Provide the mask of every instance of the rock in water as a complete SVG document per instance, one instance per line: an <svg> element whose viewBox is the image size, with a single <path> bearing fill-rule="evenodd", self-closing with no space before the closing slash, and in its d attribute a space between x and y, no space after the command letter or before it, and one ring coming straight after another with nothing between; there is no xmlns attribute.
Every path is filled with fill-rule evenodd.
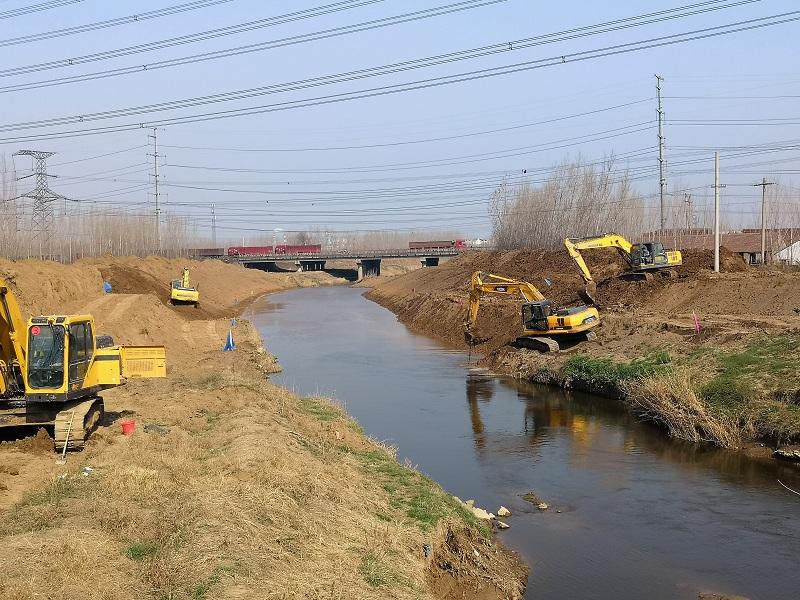
<svg viewBox="0 0 800 600"><path fill-rule="evenodd" d="M502 506L497 510L497 515L500 517L507 517L512 515L510 514L512 514L510 510L503 506Z"/></svg>
<svg viewBox="0 0 800 600"><path fill-rule="evenodd" d="M498 521L497 524L498 528L501 529L507 529L511 526L506 523L502 521Z"/></svg>
<svg viewBox="0 0 800 600"><path fill-rule="evenodd" d="M537 505L537 508L542 511L547 510L549 507L547 503L543 502L542 502Z"/></svg>
<svg viewBox="0 0 800 600"><path fill-rule="evenodd" d="M471 510L474 516L479 519L484 520L491 520L495 518L495 515L484 510L484 509L477 507L472 507Z"/></svg>

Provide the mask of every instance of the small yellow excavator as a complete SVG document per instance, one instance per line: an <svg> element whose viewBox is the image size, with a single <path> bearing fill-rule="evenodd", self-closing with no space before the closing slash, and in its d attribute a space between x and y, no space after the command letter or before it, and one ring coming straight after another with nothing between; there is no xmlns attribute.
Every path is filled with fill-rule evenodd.
<svg viewBox="0 0 800 600"><path fill-rule="evenodd" d="M36 316L24 321L15 296L4 280L0 277L0 427L35 428L45 427L53 431L56 448L80 449L103 417L104 405L98 392L123 384L127 378L166 378L164 346L117 346L109 336L96 336L94 321L90 315Z"/></svg>
<svg viewBox="0 0 800 600"><path fill-rule="evenodd" d="M669 268L682 265L682 255L679 250L667 250L662 243L657 241L645 242L634 244L622 236L614 233L609 233L604 235L581 238L569 238L564 240L564 245L576 264L585 283L585 290L581 295L584 300L593 304L596 291L596 283L593 279L589 269L580 252L581 250L612 247L616 249L626 263L627 271L621 277L629 278L651 279L653 271L657 271L666 276L675 277L676 273Z"/></svg>
<svg viewBox="0 0 800 600"><path fill-rule="evenodd" d="M170 302L172 305L187 304L192 304L196 309L199 305L199 291L197 287L192 287L190 283L189 273L189 269L184 267L181 279L172 280L170 288Z"/></svg>
<svg viewBox="0 0 800 600"><path fill-rule="evenodd" d="M469 301L469 314L465 329L465 337L470 344L474 343L473 327L476 323L482 295L487 293L511 296L521 295L525 301L521 308L523 333L516 341L517 346L546 352L556 352L560 350L558 339L568 340L589 341L596 339L596 335L593 329L600 324L599 312L594 307L578 306L559 310L552 301L546 299L537 288L530 283L479 271L472 274Z"/></svg>

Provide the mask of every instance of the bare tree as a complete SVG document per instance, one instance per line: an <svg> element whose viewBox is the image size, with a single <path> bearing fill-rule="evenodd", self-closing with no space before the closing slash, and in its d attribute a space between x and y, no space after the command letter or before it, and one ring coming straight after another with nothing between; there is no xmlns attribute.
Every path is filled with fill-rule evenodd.
<svg viewBox="0 0 800 600"><path fill-rule="evenodd" d="M614 158L610 157L600 165L587 165L579 161L562 161L542 184L535 185L525 182L511 186L505 179L495 191L489 204L494 243L500 250L526 247L555 248L560 246L564 238L594 235L612 231L636 237L641 233L645 223L645 204L635 192L627 172L618 172L614 166Z"/></svg>

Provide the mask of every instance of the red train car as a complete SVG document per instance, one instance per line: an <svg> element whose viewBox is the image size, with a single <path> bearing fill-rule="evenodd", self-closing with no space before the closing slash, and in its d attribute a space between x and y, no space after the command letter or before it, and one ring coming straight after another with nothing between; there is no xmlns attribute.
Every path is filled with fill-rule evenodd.
<svg viewBox="0 0 800 600"><path fill-rule="evenodd" d="M271 246L256 247L240 246L233 246L228 248L227 252L228 256L256 256L269 255L273 254L273 247Z"/></svg>
<svg viewBox="0 0 800 600"><path fill-rule="evenodd" d="M314 245L279 245L275 246L274 253L277 254L317 254L321 253L321 245L318 244Z"/></svg>
<svg viewBox="0 0 800 600"><path fill-rule="evenodd" d="M460 239L458 240L445 240L409 242L409 250L438 250L453 249L462 250L467 248L466 240Z"/></svg>

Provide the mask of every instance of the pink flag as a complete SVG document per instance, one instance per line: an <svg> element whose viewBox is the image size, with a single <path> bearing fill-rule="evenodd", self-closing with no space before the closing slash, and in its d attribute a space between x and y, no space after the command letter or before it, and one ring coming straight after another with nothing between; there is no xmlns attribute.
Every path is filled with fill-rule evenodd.
<svg viewBox="0 0 800 600"><path fill-rule="evenodd" d="M701 326L700 321L698 316L693 311L692 315L694 324L695 332L699 335L701 331Z"/></svg>

